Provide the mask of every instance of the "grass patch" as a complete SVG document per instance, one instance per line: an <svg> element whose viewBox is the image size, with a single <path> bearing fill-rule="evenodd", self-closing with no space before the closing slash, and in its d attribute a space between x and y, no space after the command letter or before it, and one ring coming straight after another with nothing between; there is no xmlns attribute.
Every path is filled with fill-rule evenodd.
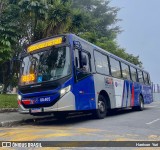
<svg viewBox="0 0 160 150"><path fill-rule="evenodd" d="M0 108L17 108L18 107L17 100L17 95L7 94L0 94Z"/></svg>

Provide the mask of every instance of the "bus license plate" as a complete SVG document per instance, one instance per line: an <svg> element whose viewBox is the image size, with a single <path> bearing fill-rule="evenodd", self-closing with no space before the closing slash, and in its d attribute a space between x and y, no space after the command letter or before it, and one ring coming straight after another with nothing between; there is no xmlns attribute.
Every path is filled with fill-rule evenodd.
<svg viewBox="0 0 160 150"><path fill-rule="evenodd" d="M37 113L42 112L42 109L40 108L32 108L31 111L31 113Z"/></svg>

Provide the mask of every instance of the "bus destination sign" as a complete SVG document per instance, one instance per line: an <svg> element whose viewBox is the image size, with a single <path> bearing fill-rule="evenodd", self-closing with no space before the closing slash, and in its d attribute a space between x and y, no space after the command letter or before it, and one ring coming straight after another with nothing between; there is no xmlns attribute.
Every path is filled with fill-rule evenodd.
<svg viewBox="0 0 160 150"><path fill-rule="evenodd" d="M58 38L54 38L50 39L40 42L37 43L29 46L27 49L28 54L29 53L40 49L52 46L60 44L63 42L63 38L61 37L56 37Z"/></svg>

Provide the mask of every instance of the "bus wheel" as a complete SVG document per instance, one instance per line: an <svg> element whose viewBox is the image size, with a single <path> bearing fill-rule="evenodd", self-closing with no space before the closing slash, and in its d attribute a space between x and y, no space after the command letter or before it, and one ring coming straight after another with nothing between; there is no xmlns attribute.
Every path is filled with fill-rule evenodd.
<svg viewBox="0 0 160 150"><path fill-rule="evenodd" d="M96 116L93 116L98 119L104 119L107 113L106 101L105 100L104 96L100 95L99 94L98 101L98 109L95 110L95 113L92 114Z"/></svg>
<svg viewBox="0 0 160 150"><path fill-rule="evenodd" d="M144 109L144 105L143 98L140 94L139 99L139 106L136 108L140 111L143 111Z"/></svg>
<svg viewBox="0 0 160 150"><path fill-rule="evenodd" d="M67 119L68 113L66 112L58 112L54 113L55 118L60 121L65 121Z"/></svg>

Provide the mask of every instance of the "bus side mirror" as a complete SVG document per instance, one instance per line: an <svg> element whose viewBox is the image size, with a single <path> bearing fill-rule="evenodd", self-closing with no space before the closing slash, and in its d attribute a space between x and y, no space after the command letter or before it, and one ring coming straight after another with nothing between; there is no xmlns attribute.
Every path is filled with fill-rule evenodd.
<svg viewBox="0 0 160 150"><path fill-rule="evenodd" d="M81 60L82 66L86 66L87 64L87 59L86 54L85 56L82 52Z"/></svg>
<svg viewBox="0 0 160 150"><path fill-rule="evenodd" d="M80 42L78 41L73 41L74 49L79 49L81 51L82 50L82 46Z"/></svg>

